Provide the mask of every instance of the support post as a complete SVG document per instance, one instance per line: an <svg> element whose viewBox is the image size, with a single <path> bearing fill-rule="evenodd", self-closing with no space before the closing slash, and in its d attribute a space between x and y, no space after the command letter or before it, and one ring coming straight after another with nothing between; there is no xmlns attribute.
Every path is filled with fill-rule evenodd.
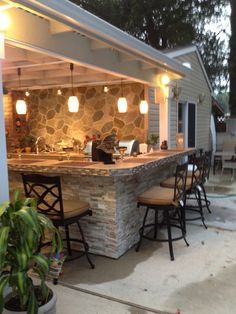
<svg viewBox="0 0 236 314"><path fill-rule="evenodd" d="M5 55L0 53L0 173L1 177L0 184L0 203L9 200L9 192L8 179L7 160L6 143L5 130L4 113L3 94L2 73L2 61L4 56ZM4 40L0 40L0 52L4 52Z"/></svg>

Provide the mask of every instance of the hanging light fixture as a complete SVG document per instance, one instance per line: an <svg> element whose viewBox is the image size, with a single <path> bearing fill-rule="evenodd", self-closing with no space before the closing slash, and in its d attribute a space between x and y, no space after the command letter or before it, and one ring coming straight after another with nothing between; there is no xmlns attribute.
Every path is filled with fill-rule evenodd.
<svg viewBox="0 0 236 314"><path fill-rule="evenodd" d="M140 100L139 109L141 114L147 114L148 112L149 107L148 104L147 100L145 100L144 94L145 88L145 87L144 85L143 92L143 96L141 102Z"/></svg>
<svg viewBox="0 0 236 314"><path fill-rule="evenodd" d="M121 81L121 97L119 97L117 105L118 105L118 109L119 113L126 113L127 111L127 101L125 97L123 95L123 90L122 79Z"/></svg>
<svg viewBox="0 0 236 314"><path fill-rule="evenodd" d="M141 115L142 114L147 114L148 113L149 105L148 107L148 102L145 100L141 100L139 107Z"/></svg>
<svg viewBox="0 0 236 314"><path fill-rule="evenodd" d="M18 98L18 99L16 103L16 111L18 115L21 115L26 114L27 108L26 103L23 98L19 97ZM21 69L19 68L18 67L17 72L19 80L19 88L21 88Z"/></svg>
<svg viewBox="0 0 236 314"><path fill-rule="evenodd" d="M73 74L74 66L72 62L70 65L71 77L71 81L72 95L69 97L68 102L68 108L69 112L74 112L72 113L78 112L79 108L79 101L77 97L77 96L74 95L73 78Z"/></svg>

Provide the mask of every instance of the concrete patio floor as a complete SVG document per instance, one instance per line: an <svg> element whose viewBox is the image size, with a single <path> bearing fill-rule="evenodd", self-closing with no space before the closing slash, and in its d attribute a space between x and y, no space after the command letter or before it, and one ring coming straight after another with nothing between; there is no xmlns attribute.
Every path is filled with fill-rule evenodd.
<svg viewBox="0 0 236 314"><path fill-rule="evenodd" d="M144 241L140 250L137 254L133 248L118 260L111 259L99 256L91 256L96 266L94 270L89 269L87 262L84 258L64 264L63 273L56 289L58 293L58 308L57 313L81 313L86 314L101 313L177 313L178 308L181 314L209 313L226 314L236 313L236 300L235 296L236 286L235 274L236 268L236 182L230 180L230 176L213 176L207 185L211 203L212 215L205 212L206 222L208 226L207 230L198 222L187 225L187 237L190 247L186 246L183 240L174 243L175 261L170 261L168 248L167 244Z"/></svg>

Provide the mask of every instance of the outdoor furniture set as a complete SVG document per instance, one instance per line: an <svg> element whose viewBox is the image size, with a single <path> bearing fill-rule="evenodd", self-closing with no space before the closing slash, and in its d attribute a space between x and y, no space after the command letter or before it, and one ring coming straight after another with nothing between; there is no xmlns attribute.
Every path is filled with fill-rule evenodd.
<svg viewBox="0 0 236 314"><path fill-rule="evenodd" d="M211 152L204 152L206 153L199 156L194 155L190 156L189 161L191 164L190 171L188 171L188 163L181 165L177 165L175 175L161 182L159 186L154 186L138 196L138 206L146 206L146 211L144 217L142 226L139 231L140 235L140 239L135 250L139 251L143 238L145 238L153 241L168 242L169 245L170 259L174 260L173 246L172 242L183 238L187 246L189 245L186 239L186 221L201 220L203 225L207 229L205 222L204 213L203 211L206 207L210 214L211 212L209 208L210 203L206 194L204 185L209 177L209 175L211 164ZM165 238L158 236L158 229L162 229L164 225L167 227L167 237ZM151 223L147 222L149 212L154 211L154 221ZM180 229L180 234L176 236L172 236L172 228ZM198 214L190 217L186 214L190 211ZM192 203L193 198L197 201L197 205ZM150 234L152 230L154 234Z"/></svg>

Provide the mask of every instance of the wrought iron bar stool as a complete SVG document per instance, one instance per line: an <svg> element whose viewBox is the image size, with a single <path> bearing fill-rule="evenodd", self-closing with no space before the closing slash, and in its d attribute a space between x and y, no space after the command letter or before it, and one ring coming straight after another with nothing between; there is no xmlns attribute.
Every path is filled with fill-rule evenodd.
<svg viewBox="0 0 236 314"><path fill-rule="evenodd" d="M205 189L205 185L209 179L211 166L212 155L212 151L206 151L204 157L205 157L204 162L202 176L201 185L200 185L202 190L201 192L203 204L202 205L203 208L207 208L208 212L211 213L210 206L210 201L207 197L206 191Z"/></svg>
<svg viewBox="0 0 236 314"><path fill-rule="evenodd" d="M88 203L78 199L71 201L64 200L62 196L62 192L60 178L59 176L53 176L53 177L36 174L22 174L22 178L24 186L25 196L37 199L37 207L38 211L48 216L57 228L64 226L66 238L62 241L66 241L67 247L68 261L85 255L92 269L95 267L90 258L88 253L89 249L88 243L86 242L82 228L80 224L80 219L86 216L91 216L92 212ZM75 223L77 224L81 237L81 239L71 238L69 232L69 226ZM85 251L79 252L71 248L71 242L81 243ZM71 253L77 253L74 257Z"/></svg>
<svg viewBox="0 0 236 314"><path fill-rule="evenodd" d="M185 216L184 211L185 189L187 173L187 163L176 166L175 180L175 184L173 189L163 188L159 186L155 186L144 192L138 195L138 206L146 206L146 211L144 217L142 226L139 231L140 237L139 241L136 247L136 251L139 251L143 238L145 238L154 241L164 242L168 242L169 246L170 259L174 260L173 243L171 242L183 239L188 247L189 245L185 237L184 218ZM167 238L158 238L158 228L164 224L166 224L168 234ZM146 223L147 218L150 210L154 211L154 223ZM181 235L172 238L172 228L176 228L180 229ZM158 222L158 216L159 212L163 212L163 221L160 225ZM171 215L174 211L177 216L179 221L173 222L171 219ZM154 233L153 237L148 234L144 233L144 231L152 228L154 229Z"/></svg>
<svg viewBox="0 0 236 314"><path fill-rule="evenodd" d="M204 216L201 192L204 190L202 189L203 183L203 177L205 161L205 155L197 157L193 155L192 166L192 170L187 172L186 187L185 212L187 213L188 211L198 213L199 215L192 217L185 216L185 222L188 221L201 220L205 228L207 229ZM163 187L172 189L174 186L174 176L161 182L160 185ZM197 206L188 203L188 200L197 200Z"/></svg>

